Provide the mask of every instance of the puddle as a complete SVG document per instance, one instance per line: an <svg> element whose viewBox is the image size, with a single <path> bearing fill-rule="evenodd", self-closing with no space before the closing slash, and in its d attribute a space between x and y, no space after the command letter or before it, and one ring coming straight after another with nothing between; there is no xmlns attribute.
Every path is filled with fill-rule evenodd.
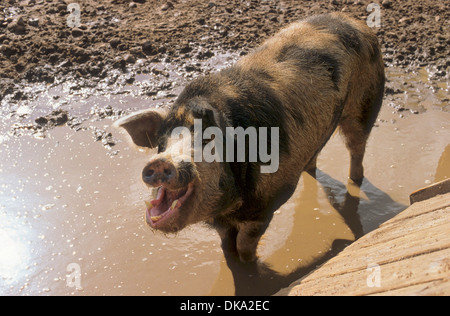
<svg viewBox="0 0 450 316"><path fill-rule="evenodd" d="M117 132L111 129L112 117L100 115L91 109L104 109L107 104L114 109L129 110L161 105L174 99L169 95L150 95L142 93L154 73L139 75L118 94L81 92L77 95L67 94L66 85L46 87L30 101L16 104L12 115L3 107L4 114L0 121L0 295L233 295L235 288L232 276L224 260L217 234L200 224L188 228L175 236L167 236L152 231L145 225L143 200L148 193L139 176L148 154L131 149ZM409 203L409 193L434 182L450 177L450 115L448 106L448 82L432 82L425 71L410 75L394 69L388 72L390 92L369 141L365 162L366 177L360 189L346 184L350 158L338 133L334 135L319 157L317 179L304 174L294 195L276 214L259 248L259 255L274 273L287 275L311 265L330 251L337 241L351 241L354 237L349 227L367 233L405 208ZM71 114L82 119L77 129L61 125L35 139L35 131L24 128L15 131L22 137L12 136L13 123L33 124L34 120L56 108L69 109ZM95 130L111 133L116 141L109 148L95 139ZM171 70L163 67L159 70L168 72L168 78L179 78L168 91L175 94L185 80ZM211 69L224 62L223 56L210 64Z"/></svg>

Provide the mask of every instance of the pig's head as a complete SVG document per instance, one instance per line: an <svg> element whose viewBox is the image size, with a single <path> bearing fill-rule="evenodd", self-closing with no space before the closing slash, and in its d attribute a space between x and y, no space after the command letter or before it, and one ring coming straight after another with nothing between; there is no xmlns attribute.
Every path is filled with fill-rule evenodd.
<svg viewBox="0 0 450 316"><path fill-rule="evenodd" d="M211 223L216 216L237 209L242 202L237 192L234 177L229 164L220 162L208 162L194 158L196 150L200 150L208 143L198 139L198 130L193 123L201 121L202 132L209 127L224 128L224 120L221 114L200 97L196 97L185 103L177 103L169 110L147 110L132 114L118 121L115 125L125 129L129 134L135 145L146 148L155 149L147 164L142 170L142 180L150 188L149 199L145 200L146 208L146 221L152 228L171 233L176 232L191 224L203 221ZM174 132L184 130L184 134Z"/></svg>

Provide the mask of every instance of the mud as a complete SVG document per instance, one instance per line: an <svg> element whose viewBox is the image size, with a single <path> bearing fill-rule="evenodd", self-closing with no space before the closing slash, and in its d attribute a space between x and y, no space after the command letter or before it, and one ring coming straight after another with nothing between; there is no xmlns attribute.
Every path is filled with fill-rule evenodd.
<svg viewBox="0 0 450 316"><path fill-rule="evenodd" d="M10 95L14 100L26 100L33 97L33 91L26 91L27 84L38 82L52 83L70 80L78 81L71 89L78 90L86 86L94 87L99 83L110 85L118 81L133 83L136 73L153 73L157 75L168 75L150 66L157 61L177 64L187 77L204 70L196 63L211 58L219 52L233 51L244 54L285 25L300 18L331 11L342 11L365 20L371 13L366 10L371 1L365 0L316 1L277 0L259 1L183 1L147 0L132 2L128 0L98 1L77 0L80 8L79 21L74 20L75 13L68 10L68 0L7 0L0 3L0 58L2 83L0 87L0 100ZM450 4L445 1L386 1L380 4L381 20L377 32L382 43L386 62L393 65L423 67L433 64L436 68L435 77L446 77L448 65L449 27ZM155 94L167 85L156 86Z"/></svg>
<svg viewBox="0 0 450 316"><path fill-rule="evenodd" d="M149 230L143 218L143 199L149 194L139 177L148 154L133 150L111 125L114 120L135 110L169 105L190 78L226 67L288 22L313 14L339 10L366 19L368 1L235 1L226 3L193 1L97 1L95 5L81 0L81 26L74 28L67 27L67 4L60 1L9 1L0 5L0 295L207 295L230 294L271 294L302 276L354 240L350 228L368 232L407 207L410 192L431 183L450 177L450 111L448 73L448 27L449 3L433 1L382 1L382 26L376 29L383 45L388 81L383 109L370 138L365 161L366 177L360 189L347 184L348 157L340 136L336 133L319 158L317 180L304 173L294 196L276 214L259 248L259 256L265 264L262 275L249 277L248 271L242 271L240 280L234 280L224 260L217 234L201 225L191 227L175 236L166 236ZM72 263L79 266L79 278L74 278Z"/></svg>

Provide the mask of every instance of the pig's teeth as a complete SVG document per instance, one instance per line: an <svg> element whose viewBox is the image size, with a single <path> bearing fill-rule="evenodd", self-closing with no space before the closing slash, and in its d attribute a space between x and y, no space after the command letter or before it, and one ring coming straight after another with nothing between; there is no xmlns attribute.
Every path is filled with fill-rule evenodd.
<svg viewBox="0 0 450 316"><path fill-rule="evenodd" d="M172 203L171 208L172 210L175 209L175 208L177 205L179 201L180 200L176 200Z"/></svg>
<svg viewBox="0 0 450 316"><path fill-rule="evenodd" d="M159 221L162 217L163 216L152 216L151 219L154 223L155 222Z"/></svg>
<svg viewBox="0 0 450 316"><path fill-rule="evenodd" d="M153 209L153 206L151 202L147 201L145 201L145 203L147 207L148 211L149 210Z"/></svg>

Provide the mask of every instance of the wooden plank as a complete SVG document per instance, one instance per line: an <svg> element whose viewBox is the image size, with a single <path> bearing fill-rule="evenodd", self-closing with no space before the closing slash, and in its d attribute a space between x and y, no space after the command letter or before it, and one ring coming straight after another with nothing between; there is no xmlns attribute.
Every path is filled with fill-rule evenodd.
<svg viewBox="0 0 450 316"><path fill-rule="evenodd" d="M392 224L393 222L405 220L411 217L414 217L424 213L428 213L433 212L438 209L441 209L450 206L450 194L446 194L444 195L440 195L428 200L417 203L414 204L390 220L379 226L381 227Z"/></svg>
<svg viewBox="0 0 450 316"><path fill-rule="evenodd" d="M431 281L402 288L388 291L374 294L371 296L448 296L450 291L449 289L450 285L450 278L446 278L446 279Z"/></svg>
<svg viewBox="0 0 450 316"><path fill-rule="evenodd" d="M340 254L326 263L320 268L303 279L289 291L289 295L436 295L450 295L450 194L438 196L426 201L416 203L402 213L384 224L378 229L363 237L348 247ZM380 273L380 287L375 286L371 287L370 278ZM376 264L371 269L370 264Z"/></svg>
<svg viewBox="0 0 450 316"><path fill-rule="evenodd" d="M333 276L317 278L312 274L309 280L305 279L300 285L293 288L288 295L300 295L304 296L321 295L340 295L344 296L375 295L375 294L382 295L387 292L399 292L412 294L415 292L408 292L408 287L410 291L418 291L419 287L411 287L438 281L447 280L450 269L450 249L443 250L418 256L396 262L380 265L376 268L360 270ZM445 292L447 296L450 292L450 283L445 284L437 292ZM378 278L379 284L376 283Z"/></svg>
<svg viewBox="0 0 450 316"><path fill-rule="evenodd" d="M413 204L422 201L427 200L438 195L440 195L445 194L450 192L450 179L447 179L440 182L434 184L425 188L418 190L414 192L410 195L410 203Z"/></svg>
<svg viewBox="0 0 450 316"><path fill-rule="evenodd" d="M437 210L431 213L425 213L415 217L410 217L407 223L400 221L393 222L389 225L383 226L367 235L366 242L356 243L353 250L360 248L373 246L379 243L384 243L394 239L403 237L411 234L424 233L428 230L436 226L448 224L448 218L450 214L450 207L446 207L448 208Z"/></svg>

